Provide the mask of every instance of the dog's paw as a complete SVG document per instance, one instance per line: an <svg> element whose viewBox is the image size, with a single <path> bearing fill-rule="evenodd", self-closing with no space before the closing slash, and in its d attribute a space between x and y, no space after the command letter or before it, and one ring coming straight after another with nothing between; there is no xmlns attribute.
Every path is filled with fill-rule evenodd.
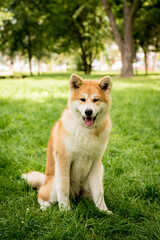
<svg viewBox="0 0 160 240"><path fill-rule="evenodd" d="M40 198L38 198L38 202L40 205L40 210L41 208L43 212L45 210L52 204L50 202L46 201L44 201Z"/></svg>
<svg viewBox="0 0 160 240"><path fill-rule="evenodd" d="M70 204L61 204L63 203L59 204L59 210L62 211L69 211L71 209Z"/></svg>
<svg viewBox="0 0 160 240"><path fill-rule="evenodd" d="M112 215L114 213L112 211L108 210L107 206L104 204L102 205L99 206L101 207L98 207L100 211L101 211L109 215Z"/></svg>
<svg viewBox="0 0 160 240"><path fill-rule="evenodd" d="M113 212L107 209L105 212L109 215L113 215Z"/></svg>

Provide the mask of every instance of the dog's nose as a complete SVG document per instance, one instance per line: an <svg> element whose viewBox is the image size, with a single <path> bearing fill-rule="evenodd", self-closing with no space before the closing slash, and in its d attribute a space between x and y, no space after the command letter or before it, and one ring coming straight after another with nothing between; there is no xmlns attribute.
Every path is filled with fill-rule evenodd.
<svg viewBox="0 0 160 240"><path fill-rule="evenodd" d="M89 118L91 116L93 112L92 109L87 109L86 108L85 113Z"/></svg>

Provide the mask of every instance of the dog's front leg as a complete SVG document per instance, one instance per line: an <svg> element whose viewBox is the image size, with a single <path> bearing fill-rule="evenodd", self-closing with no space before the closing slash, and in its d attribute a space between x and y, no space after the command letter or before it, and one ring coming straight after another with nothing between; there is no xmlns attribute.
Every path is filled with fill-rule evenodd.
<svg viewBox="0 0 160 240"><path fill-rule="evenodd" d="M88 177L88 181L91 192L93 199L94 202L97 208L102 211L106 211L107 213L111 213L113 212L109 211L105 203L104 198L103 181L103 166L101 162L102 161L94 161L94 162L91 169L90 173Z"/></svg>
<svg viewBox="0 0 160 240"><path fill-rule="evenodd" d="M70 178L69 174L70 172L70 168L69 164L64 156L60 155L57 154L55 164L56 162L55 168L56 186L57 193L57 197L59 205L59 208L63 210L70 210L69 196L70 190Z"/></svg>

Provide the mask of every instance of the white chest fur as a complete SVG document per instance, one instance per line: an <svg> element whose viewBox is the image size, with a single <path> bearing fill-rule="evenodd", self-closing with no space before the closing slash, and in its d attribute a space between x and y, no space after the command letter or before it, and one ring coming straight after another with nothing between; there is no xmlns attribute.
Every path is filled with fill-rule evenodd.
<svg viewBox="0 0 160 240"><path fill-rule="evenodd" d="M93 162L100 159L104 153L107 142L107 136L108 134L107 127L98 135L95 134L95 130L96 129L92 128L89 129L79 125L75 122L73 121L65 127L66 127L70 134L65 138L65 147L67 156L71 166L71 177L75 182L80 183L84 182L92 166Z"/></svg>

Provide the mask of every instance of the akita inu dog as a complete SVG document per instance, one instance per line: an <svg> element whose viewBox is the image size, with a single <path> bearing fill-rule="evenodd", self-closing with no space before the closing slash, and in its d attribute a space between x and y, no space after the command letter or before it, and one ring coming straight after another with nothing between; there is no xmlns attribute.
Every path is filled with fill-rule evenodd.
<svg viewBox="0 0 160 240"><path fill-rule="evenodd" d="M45 174L37 172L32 172L21 175L31 186L39 188L38 197L38 202L43 210L53 202L59 202L59 208L70 210L69 196L76 196L81 192L86 196L91 196L98 209L110 213L106 206L104 199L103 180L103 166L101 160L107 144L111 129L111 122L109 114L109 110L111 105L111 96L112 82L110 77L108 76L103 77L100 81L94 80L84 80L75 74L71 74L69 85L70 93L68 103L68 107L64 110L60 119L53 127L48 144L47 153L47 161Z"/></svg>

